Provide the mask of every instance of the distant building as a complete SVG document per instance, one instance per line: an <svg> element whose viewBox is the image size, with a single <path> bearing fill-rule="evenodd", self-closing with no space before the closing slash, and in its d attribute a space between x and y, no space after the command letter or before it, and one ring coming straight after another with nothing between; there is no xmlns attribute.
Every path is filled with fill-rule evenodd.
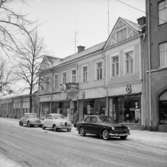
<svg viewBox="0 0 167 167"><path fill-rule="evenodd" d="M146 101L145 110L147 111L145 116L146 118L147 126L153 129L167 131L167 0L146 0L146 4L147 24L147 42L148 50L147 55L145 58L145 68L146 74L145 72L146 85L145 89L146 97Z"/></svg>
<svg viewBox="0 0 167 167"><path fill-rule="evenodd" d="M111 33L106 41L86 49L83 45L78 47L78 53L76 53L63 59L55 59L50 66L46 66L48 58L42 62L41 66L46 68L41 68L39 90L40 108L41 114L46 114L52 112L58 112L68 116L74 121L83 119L86 114L103 114L111 116L116 122L122 122L134 125L145 126L144 115L144 97L142 93L143 86L142 83L143 78L142 71L142 54L143 36L141 26L126 19L122 18L118 18L117 22L113 28Z"/></svg>
<svg viewBox="0 0 167 167"><path fill-rule="evenodd" d="M23 116L25 114L23 113L29 112L29 95L7 95L9 96L4 96L0 98L0 117L6 117L15 118L19 118ZM32 112L36 112L39 116L38 100L38 96L35 94L33 94L33 105Z"/></svg>

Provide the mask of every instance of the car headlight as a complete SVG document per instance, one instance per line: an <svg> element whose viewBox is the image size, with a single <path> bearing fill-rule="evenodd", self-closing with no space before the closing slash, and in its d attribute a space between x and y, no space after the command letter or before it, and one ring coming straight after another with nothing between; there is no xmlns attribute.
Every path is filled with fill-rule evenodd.
<svg viewBox="0 0 167 167"><path fill-rule="evenodd" d="M115 130L115 127L111 127L112 130Z"/></svg>

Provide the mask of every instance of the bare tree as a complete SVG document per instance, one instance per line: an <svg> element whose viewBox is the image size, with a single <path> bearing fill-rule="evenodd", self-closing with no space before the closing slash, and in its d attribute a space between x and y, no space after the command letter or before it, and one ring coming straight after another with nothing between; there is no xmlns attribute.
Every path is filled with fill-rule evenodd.
<svg viewBox="0 0 167 167"><path fill-rule="evenodd" d="M25 17L26 16L17 14L13 11L8 8L4 6L10 1L16 1L14 0L0 0L0 46L1 48L7 56L11 56L16 59L14 60L18 62L16 67L15 70L15 74L17 75L17 79L21 79L25 81L29 90L30 110L31 113L32 111L32 96L34 89L38 83L38 74L39 66L42 56L41 56L43 49L43 43L39 36L37 32L37 27L34 28L34 24L25 18Z"/></svg>
<svg viewBox="0 0 167 167"><path fill-rule="evenodd" d="M5 60L1 60L0 65L0 93L3 95L7 93L11 93L13 92L11 88L11 83L13 82L12 71L6 68L6 64Z"/></svg>
<svg viewBox="0 0 167 167"><path fill-rule="evenodd" d="M26 42L21 48L17 50L17 55L18 65L16 69L16 74L19 80L20 79L21 79L25 81L27 85L29 90L30 104L30 112L32 112L32 99L33 91L36 90L37 87L39 82L39 78L38 73L39 75L39 69L40 65L43 55L42 53L44 49L43 41L39 37L36 29L33 29L35 30L29 32L29 37Z"/></svg>

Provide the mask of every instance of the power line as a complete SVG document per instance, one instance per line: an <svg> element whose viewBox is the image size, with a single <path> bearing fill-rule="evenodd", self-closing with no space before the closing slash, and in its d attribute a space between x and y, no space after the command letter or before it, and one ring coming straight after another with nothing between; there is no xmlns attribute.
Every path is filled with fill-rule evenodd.
<svg viewBox="0 0 167 167"><path fill-rule="evenodd" d="M128 7L143 13L149 15L150 13L149 12L145 12L145 11L134 6L128 3L124 2L121 0L115 0L119 2L120 2L120 3L125 5L128 6ZM167 20L161 18L156 15L151 14L150 16L153 18L157 19L157 18L162 21L165 21L166 23Z"/></svg>
<svg viewBox="0 0 167 167"><path fill-rule="evenodd" d="M145 11L136 7L132 5L127 3L120 0L115 0L118 1L123 4L133 9L143 13L147 13Z"/></svg>

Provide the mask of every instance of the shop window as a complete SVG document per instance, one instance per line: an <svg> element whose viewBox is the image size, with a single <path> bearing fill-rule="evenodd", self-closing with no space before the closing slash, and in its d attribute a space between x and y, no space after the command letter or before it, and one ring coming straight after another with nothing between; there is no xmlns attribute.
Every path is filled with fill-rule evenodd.
<svg viewBox="0 0 167 167"><path fill-rule="evenodd" d="M160 62L160 67L166 67L167 65L167 42L166 42L159 44L159 48Z"/></svg>
<svg viewBox="0 0 167 167"><path fill-rule="evenodd" d="M113 120L115 120L117 122L136 123L140 123L141 121L141 117L140 100L140 96L131 96L125 97L121 96L123 97L118 97L113 99Z"/></svg>
<svg viewBox="0 0 167 167"><path fill-rule="evenodd" d="M162 24L167 23L167 0L162 0L164 1L159 2L158 8L159 16L159 24Z"/></svg>
<svg viewBox="0 0 167 167"><path fill-rule="evenodd" d="M160 124L167 124L167 92L166 92L161 95L159 101L160 99L159 104L159 120Z"/></svg>

